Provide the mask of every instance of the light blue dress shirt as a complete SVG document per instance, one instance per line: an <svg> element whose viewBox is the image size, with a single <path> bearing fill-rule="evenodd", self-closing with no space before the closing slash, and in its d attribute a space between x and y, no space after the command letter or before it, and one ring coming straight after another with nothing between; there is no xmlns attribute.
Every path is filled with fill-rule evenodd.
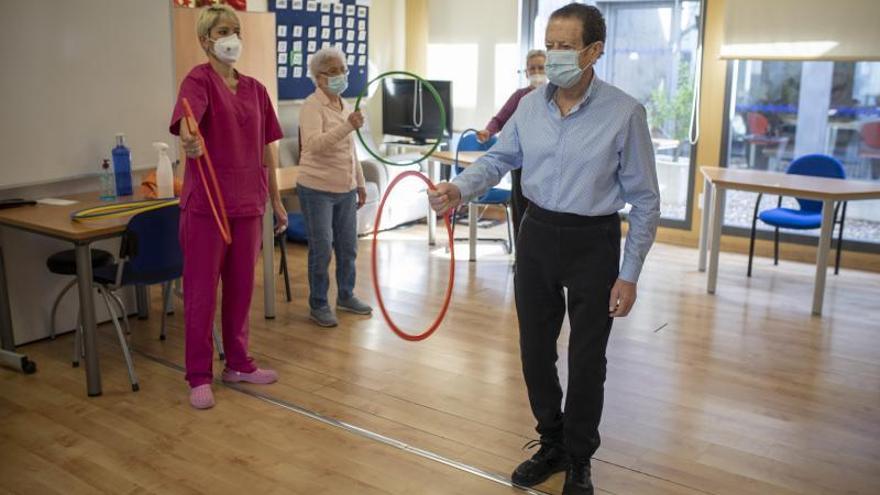
<svg viewBox="0 0 880 495"><path fill-rule="evenodd" d="M564 117L553 99L557 86L548 84L526 95L502 131L497 142L488 152L452 181L460 188L463 201L469 201L482 195L512 169L522 168L521 184L525 197L543 209L586 216L603 216L618 212L628 203L632 206L628 216L629 226L619 278L632 282L637 281L645 259L654 241L660 216L660 199L653 147L644 106L621 90L600 80L595 75L583 99Z"/></svg>

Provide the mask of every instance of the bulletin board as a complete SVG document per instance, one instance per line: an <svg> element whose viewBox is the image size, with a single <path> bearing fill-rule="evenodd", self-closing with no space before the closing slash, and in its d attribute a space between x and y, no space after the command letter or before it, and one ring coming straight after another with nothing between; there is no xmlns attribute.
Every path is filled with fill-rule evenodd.
<svg viewBox="0 0 880 495"><path fill-rule="evenodd" d="M335 45L346 54L349 73L349 85L342 97L357 97L368 82L368 37L367 32L369 9L364 0L270 0L268 8L276 14L276 64L278 84L278 96L280 100L302 99L311 94L316 87L308 77L308 63L315 52L324 47Z"/></svg>

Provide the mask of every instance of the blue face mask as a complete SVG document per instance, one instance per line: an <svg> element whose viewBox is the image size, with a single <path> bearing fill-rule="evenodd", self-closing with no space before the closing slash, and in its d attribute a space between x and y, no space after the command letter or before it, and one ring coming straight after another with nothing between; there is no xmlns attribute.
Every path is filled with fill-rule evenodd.
<svg viewBox="0 0 880 495"><path fill-rule="evenodd" d="M341 74L336 76L328 77L328 90L334 94L341 95L348 87L348 81L347 74Z"/></svg>
<svg viewBox="0 0 880 495"><path fill-rule="evenodd" d="M582 68L579 65L578 60L580 53L590 47L586 47L581 50L549 50L547 53L547 59L545 65L546 74L550 83L562 88L569 88L573 86L577 83L586 67Z"/></svg>

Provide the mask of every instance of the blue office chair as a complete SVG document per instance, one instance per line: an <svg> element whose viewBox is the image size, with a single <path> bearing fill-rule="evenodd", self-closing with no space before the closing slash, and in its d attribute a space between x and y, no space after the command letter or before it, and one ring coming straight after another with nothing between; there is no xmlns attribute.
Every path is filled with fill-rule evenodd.
<svg viewBox="0 0 880 495"><path fill-rule="evenodd" d="M779 251L779 229L784 228L800 230L817 229L821 227L822 213L822 201L797 198L800 209L782 208L782 196L779 197L776 208L759 212L759 207L763 194L759 194L755 206L751 229L748 268L747 276L751 277L756 233L756 223L758 219L765 223L774 227L774 265L778 265ZM811 154L796 158L788 167L785 173L801 175L845 179L845 170L842 164L835 158L821 154ZM839 225L836 250L835 275L839 273L839 268L847 203L843 202L835 205L833 225Z"/></svg>
<svg viewBox="0 0 880 495"><path fill-rule="evenodd" d="M493 188L482 196L470 202L468 206L470 207L482 205L499 205L503 206L505 211L508 234L508 238L506 242L502 239L477 239L480 240L499 241L504 242L508 254L512 252L513 246L512 216L511 207L511 192L509 189ZM478 141L476 133L473 129L468 129L461 134L456 149L456 160L455 171L456 175L462 172L464 168L459 166L457 162L457 153L461 151L487 151L494 145L497 140L497 136L492 137L484 143ZM456 211L453 220L458 216Z"/></svg>
<svg viewBox="0 0 880 495"><path fill-rule="evenodd" d="M179 242L179 224L180 210L178 206L173 205L138 214L131 218L123 235L118 262L113 264L95 269L93 279L99 294L103 297L117 333L126 363L133 391L137 391L139 388L126 338L118 322L114 307L111 303L111 298L117 297L118 304L123 304L114 293L125 287L139 285L147 286L161 284L163 289L162 326L160 339L164 340L165 336L166 310L169 306L171 296L173 292L172 283L182 276L183 264L183 257ZM121 317L127 326L126 313L123 305ZM75 345L75 358L78 357L79 341ZM215 328L214 339L218 338Z"/></svg>

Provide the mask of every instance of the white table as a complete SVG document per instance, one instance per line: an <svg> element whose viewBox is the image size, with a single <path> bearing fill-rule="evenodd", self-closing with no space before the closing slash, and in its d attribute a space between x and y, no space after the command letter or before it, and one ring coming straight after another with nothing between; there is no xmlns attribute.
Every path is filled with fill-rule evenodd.
<svg viewBox="0 0 880 495"><path fill-rule="evenodd" d="M446 166L459 166L465 168L476 162L486 152L480 151L462 151L458 153L458 161L456 162L456 153L453 151L440 151L432 154L428 161L428 174L430 179L436 183L439 179L439 169L441 165ZM477 227L477 208L468 208L469 246L469 261L476 261ZM436 215L429 205L427 214L429 237L429 245L435 245L436 239Z"/></svg>
<svg viewBox="0 0 880 495"><path fill-rule="evenodd" d="M822 311L828 259L832 235L834 206L836 202L845 201L880 199L880 183L863 181L823 178L754 170L732 169L713 167L700 167L705 183L703 197L703 212L699 240L699 253L698 270L705 271L708 257L707 293L714 294L716 290L721 234L723 224L725 191L729 189L763 193L817 200L823 202L822 219L817 255L812 311L813 315L821 315Z"/></svg>

